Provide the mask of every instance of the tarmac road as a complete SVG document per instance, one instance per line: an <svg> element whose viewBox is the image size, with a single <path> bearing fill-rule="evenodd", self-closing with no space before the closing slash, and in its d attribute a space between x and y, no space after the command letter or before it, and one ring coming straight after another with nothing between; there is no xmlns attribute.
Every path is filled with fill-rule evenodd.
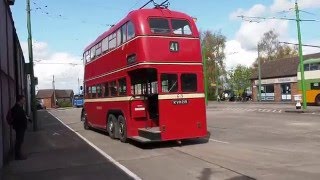
<svg viewBox="0 0 320 180"><path fill-rule="evenodd" d="M66 124L111 157L134 173L142 179L187 179L198 179L202 180L213 179L228 179L232 180L247 179L320 179L320 127L319 116L310 114L279 113L258 111L248 111L252 105L241 105L242 110L231 110L227 102L225 105L212 105L207 111L208 128L211 133L211 140L207 143L201 140L185 141L181 147L174 142L170 142L147 145L143 145L133 142L124 144L119 141L110 139L105 133L93 131L84 130L80 117L81 109L55 110L50 110L50 112L59 118ZM281 105L276 105L280 107L274 109L281 109ZM234 107L234 103L229 105Z"/></svg>

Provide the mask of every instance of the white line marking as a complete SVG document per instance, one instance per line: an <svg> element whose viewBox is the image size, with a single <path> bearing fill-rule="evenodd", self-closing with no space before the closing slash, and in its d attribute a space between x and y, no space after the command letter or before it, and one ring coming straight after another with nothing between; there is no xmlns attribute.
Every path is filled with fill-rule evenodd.
<svg viewBox="0 0 320 180"><path fill-rule="evenodd" d="M211 139L208 140L215 142L226 144L231 144L229 142L221 141L209 138Z"/></svg>
<svg viewBox="0 0 320 180"><path fill-rule="evenodd" d="M273 112L276 112L278 110L273 110Z"/></svg>
<svg viewBox="0 0 320 180"><path fill-rule="evenodd" d="M61 120L50 112L48 111L49 113L59 121L66 127L76 134L77 135L92 147L96 150L107 159L112 163L118 167L122 170L127 174L136 180L143 180L135 174L134 173L124 166L107 154L102 150L96 146L91 142L80 134L71 128L67 125Z"/></svg>

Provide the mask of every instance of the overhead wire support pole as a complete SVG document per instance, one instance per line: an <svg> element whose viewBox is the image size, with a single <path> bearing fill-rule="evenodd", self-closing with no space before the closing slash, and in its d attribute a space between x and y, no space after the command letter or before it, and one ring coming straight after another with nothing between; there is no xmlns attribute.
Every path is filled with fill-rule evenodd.
<svg viewBox="0 0 320 180"><path fill-rule="evenodd" d="M205 46L204 48L203 46L202 50L203 66L204 80L204 84L205 98L205 102L207 106L208 104L208 84L207 69L207 65L206 67L207 63L206 50Z"/></svg>
<svg viewBox="0 0 320 180"><path fill-rule="evenodd" d="M296 0L295 5L296 17L297 27L298 35L299 51L300 67L301 81L300 85L302 90L302 94L303 110L305 110L307 108L306 97L305 77L304 76L304 63L303 56L301 35L300 24L299 8L298 5L297 0Z"/></svg>
<svg viewBox="0 0 320 180"><path fill-rule="evenodd" d="M259 93L258 93L259 95L259 99L257 100L261 102L261 67L260 52L260 47L258 43L258 89Z"/></svg>
<svg viewBox="0 0 320 180"><path fill-rule="evenodd" d="M31 88L31 107L33 122L33 131L37 131L38 129L38 125L36 107L35 89L35 82L34 71L33 64L34 66L33 59L33 53L32 42L31 23L31 15L30 0L26 0L27 21L28 37L28 44L29 58L30 70Z"/></svg>

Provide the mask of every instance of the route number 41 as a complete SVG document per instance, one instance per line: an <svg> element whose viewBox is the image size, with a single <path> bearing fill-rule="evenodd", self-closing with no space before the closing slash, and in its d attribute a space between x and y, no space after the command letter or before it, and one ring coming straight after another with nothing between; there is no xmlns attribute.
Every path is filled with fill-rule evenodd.
<svg viewBox="0 0 320 180"><path fill-rule="evenodd" d="M178 42L170 42L170 51L173 52L178 52L179 50L179 46Z"/></svg>

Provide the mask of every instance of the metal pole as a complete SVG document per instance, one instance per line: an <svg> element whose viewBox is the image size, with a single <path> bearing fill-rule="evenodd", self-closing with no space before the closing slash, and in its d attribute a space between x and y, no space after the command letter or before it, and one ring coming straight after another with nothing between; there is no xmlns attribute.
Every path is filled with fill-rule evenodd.
<svg viewBox="0 0 320 180"><path fill-rule="evenodd" d="M56 106L56 96L55 87L55 83L54 74L53 76L53 83L52 81L53 85L53 89L54 103L54 109Z"/></svg>
<svg viewBox="0 0 320 180"><path fill-rule="evenodd" d="M296 16L297 26L298 35L299 49L300 68L301 76L301 85L302 93L303 109L305 110L307 108L306 97L305 77L304 76L304 63L302 49L302 42L301 38L300 23L299 10L297 0L296 0L295 5Z"/></svg>
<svg viewBox="0 0 320 180"><path fill-rule="evenodd" d="M215 94L216 98L217 98L219 90L218 88L219 88L218 84L220 83L218 82L219 74L218 63L216 60L215 63L216 61L215 70L216 74L215 72L216 84Z"/></svg>
<svg viewBox="0 0 320 180"><path fill-rule="evenodd" d="M33 65L34 67L33 58L32 40L31 25L31 13L30 4L30 0L26 0L27 8L26 6L27 16L27 20L28 38L28 43L29 59L30 69L31 87L31 107L33 122L33 131L37 131L38 129L38 125L36 107L35 109L36 104L35 91L35 85L34 70Z"/></svg>
<svg viewBox="0 0 320 180"><path fill-rule="evenodd" d="M80 95L80 80L78 76L78 95Z"/></svg>
<svg viewBox="0 0 320 180"><path fill-rule="evenodd" d="M206 53L206 49L204 46L202 50L203 59L203 63L204 79L204 84L205 96L205 100L207 106L208 104L208 83L207 70L207 66L206 68L207 62Z"/></svg>
<svg viewBox="0 0 320 180"><path fill-rule="evenodd" d="M261 102L261 66L260 53L260 49L259 49L260 47L258 43L258 80L259 78L258 85L258 92L259 90L258 94L259 96L258 101Z"/></svg>

